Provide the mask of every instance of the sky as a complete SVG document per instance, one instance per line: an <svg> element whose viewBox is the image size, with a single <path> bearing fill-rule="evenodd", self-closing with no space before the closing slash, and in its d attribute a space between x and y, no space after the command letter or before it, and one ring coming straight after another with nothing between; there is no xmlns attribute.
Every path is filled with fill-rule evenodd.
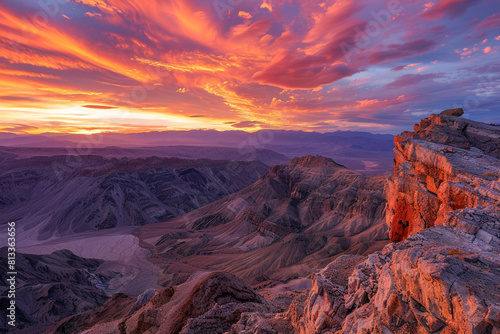
<svg viewBox="0 0 500 334"><path fill-rule="evenodd" d="M375 1L361 0L314 1L300 0L1 0L0 5L0 132L27 134L50 132L73 133L117 132L121 133L185 129L247 130L276 129L328 132L339 130L353 130L377 133L398 133L430 114L450 108L463 107L469 119L500 124L500 2L496 0Z"/></svg>

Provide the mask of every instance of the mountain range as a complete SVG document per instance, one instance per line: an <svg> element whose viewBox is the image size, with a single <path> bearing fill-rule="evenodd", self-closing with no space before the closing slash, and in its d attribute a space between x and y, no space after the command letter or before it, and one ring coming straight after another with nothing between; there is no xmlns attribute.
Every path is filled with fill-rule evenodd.
<svg viewBox="0 0 500 334"><path fill-rule="evenodd" d="M202 159L192 160L173 158L104 158L100 156L49 156L1 161L0 184L0 215L3 222L16 221L26 232L19 237L44 240L80 232L128 226L138 226L167 220L214 201L241 189L256 181L269 167L260 161L222 161Z"/></svg>
<svg viewBox="0 0 500 334"><path fill-rule="evenodd" d="M148 225L135 232L144 244L151 248L158 264L166 267L161 279L162 284L178 283L176 272L185 276L186 264L190 271L204 269L228 271L251 282L271 280L284 280L304 275L307 270L326 263L331 258L344 253L367 254L381 248L387 241L387 227L384 222L385 201L383 192L384 177L369 178L360 173L351 171L328 158L317 156L307 156L293 159L289 164L273 166L255 183L231 195L165 223Z"/></svg>
<svg viewBox="0 0 500 334"><path fill-rule="evenodd" d="M389 174L391 167L392 151L393 147L392 142L393 135L383 135L366 132L340 131L323 133L313 132L277 130L262 130L251 133L243 131L189 130L191 131L168 131L124 134L116 133L108 133L88 135L48 133L36 135L4 133L0 133L0 145L14 148L9 151L19 153L27 152L20 148L62 148L70 154L87 155L91 154L102 155L112 154L116 157L142 157L154 155L193 158L225 159L216 151L220 148L230 148L237 149L238 155L235 159L234 155L228 160L255 160L255 155L263 155L257 150L268 149L286 156L288 161L295 157L310 155L320 155L331 158L353 170L359 171L369 175ZM119 148L122 150L108 153L96 149L111 147L112 150ZM185 148L186 146L207 147L206 154L199 149ZM274 160L271 164L277 164L287 162ZM44 155L43 150L38 150L39 154ZM134 151L130 148L141 149Z"/></svg>

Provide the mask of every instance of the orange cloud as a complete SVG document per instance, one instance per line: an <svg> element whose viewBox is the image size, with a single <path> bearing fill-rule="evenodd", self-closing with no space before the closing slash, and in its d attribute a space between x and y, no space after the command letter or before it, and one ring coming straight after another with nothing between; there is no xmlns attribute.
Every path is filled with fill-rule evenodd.
<svg viewBox="0 0 500 334"><path fill-rule="evenodd" d="M355 106L356 109L372 110L379 109L399 103L403 102L408 99L405 95L400 95L402 96L398 96L395 100L382 100L382 101L377 99L369 100L365 100L357 101L357 103Z"/></svg>
<svg viewBox="0 0 500 334"><path fill-rule="evenodd" d="M270 0L263 0L263 2L260 7L261 8L265 8L269 10L271 12L273 11L272 6L270 2Z"/></svg>
<svg viewBox="0 0 500 334"><path fill-rule="evenodd" d="M253 16L249 13L244 11L239 11L238 16L242 18L249 19L253 18L251 17Z"/></svg>
<svg viewBox="0 0 500 334"><path fill-rule="evenodd" d="M14 41L20 44L24 44L29 43L29 47L45 50L55 50L80 59L94 65L114 72L118 72L136 80L140 81L151 80L150 76L144 73L141 74L124 64L117 63L117 61L100 54L97 51L82 43L75 38L67 34L48 24L42 27L33 25L27 29L26 24L22 19L12 14L5 8L0 13L0 17L10 23L10 28L17 31L17 36ZM30 39L26 37L26 32L32 34ZM11 58L20 57L11 53Z"/></svg>
<svg viewBox="0 0 500 334"><path fill-rule="evenodd" d="M428 89L420 102L434 106L445 101L444 92L455 95L459 84L441 87L442 82L455 82L461 80L443 75L443 80L438 80L443 65L450 74L458 68L449 54L454 52L445 42L443 31L450 27L445 17L459 18L470 5L470 1L442 0L405 6L404 19L391 15L391 22L363 48L358 48L348 60L340 45L355 45L357 31L366 31L367 24L375 20L370 10L386 10L374 2L366 7L361 1L347 0L329 2L268 0L232 5L221 21L209 0L68 0L69 5L41 25L32 24L33 9L14 0L0 3L0 120L18 131L47 131L51 126L61 131L97 131L102 128L125 132L129 128L156 127L154 116L178 127L207 127L227 130L235 126L252 129L263 128L327 129L331 126L361 127L388 122L400 122L414 114L400 114L411 100L408 93L416 85ZM483 54L496 52L496 45L486 46L490 35L474 33L475 27L462 24L458 40L470 43L469 35L478 38L473 46L458 44L455 59L462 62L491 61ZM418 56L433 51L430 59L444 59L431 67L419 63ZM34 119L36 129L21 129L22 119ZM482 23L484 27L494 26L498 16L493 15ZM90 108L81 106L116 106L116 109ZM396 71L413 69L402 76ZM428 17L440 21L430 25ZM117 119L128 114L129 121Z"/></svg>

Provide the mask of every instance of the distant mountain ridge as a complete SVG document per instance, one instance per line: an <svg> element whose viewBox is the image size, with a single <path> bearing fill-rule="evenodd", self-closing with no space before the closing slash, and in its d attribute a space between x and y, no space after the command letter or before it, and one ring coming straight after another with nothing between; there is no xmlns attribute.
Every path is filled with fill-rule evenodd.
<svg viewBox="0 0 500 334"><path fill-rule="evenodd" d="M268 165L287 163L290 159L282 154L266 149L254 148L256 149L241 149L230 147L196 146L181 146L168 146L146 147L137 148L135 147L99 147L88 149L77 149L69 147L20 147L0 146L0 159L3 155L12 158L23 159L38 156L77 155L96 155L108 158L130 158L167 157L171 158L194 159L226 160L229 161L260 161Z"/></svg>
<svg viewBox="0 0 500 334"><path fill-rule="evenodd" d="M329 138L352 138L359 137L382 140L391 140L395 136L391 134L374 134L369 132L353 131L337 131L324 133L288 130L260 130L252 133L239 130L220 131L214 130L168 130L137 133L102 133L90 135L53 133L31 134L19 134L4 132L0 133L0 140L4 140L0 145L5 146L25 146L31 142L35 145L28 145L37 148L36 142L50 141L73 142L77 144L86 141L94 143L99 141L98 147L113 146L128 147L149 146L161 146L157 143L170 146L179 145L199 146L204 145L239 147L241 143L246 141L250 143L267 144L274 142L310 140L325 140ZM45 147L42 144L37 147Z"/></svg>
<svg viewBox="0 0 500 334"><path fill-rule="evenodd" d="M84 154L89 154L87 148L97 149L114 146L122 148L148 148L180 146L221 147L236 148L243 157L236 160L254 160L246 157L256 155L256 150L263 149L271 150L285 156L290 159L296 156L319 155L331 158L351 169L370 175L379 175L390 172L392 157L392 135L383 135L366 132L340 131L323 133L298 131L278 130L262 130L252 133L239 130L229 131L203 130L190 130L188 131L170 131L122 134L118 133L108 133L89 135L63 134L16 135L12 138L0 136L0 146L23 147L41 147L52 148L59 147L76 149L82 146ZM285 161L275 161L275 163L285 163Z"/></svg>

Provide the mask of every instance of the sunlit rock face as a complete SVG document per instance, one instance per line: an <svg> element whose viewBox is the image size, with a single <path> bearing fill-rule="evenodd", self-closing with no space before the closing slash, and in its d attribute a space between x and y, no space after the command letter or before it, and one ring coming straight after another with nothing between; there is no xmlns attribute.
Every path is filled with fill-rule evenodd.
<svg viewBox="0 0 500 334"><path fill-rule="evenodd" d="M400 241L429 227L444 224L452 218L455 211L466 208L479 208L491 206L499 208L500 200L500 126L486 124L459 118L464 112L460 109L445 110L440 116L434 114L415 125L414 132L404 132L395 138L394 174L388 184L387 190L388 208L386 216L387 222L391 229L390 235L391 241Z"/></svg>
<svg viewBox="0 0 500 334"><path fill-rule="evenodd" d="M500 215L492 210L465 209L457 212L455 219L463 219L459 226L437 226L410 236L402 242L390 244L382 251L370 255L368 260L360 265L349 279L349 290L345 296L346 307L350 312L344 321L341 333L500 333L500 256Z"/></svg>

